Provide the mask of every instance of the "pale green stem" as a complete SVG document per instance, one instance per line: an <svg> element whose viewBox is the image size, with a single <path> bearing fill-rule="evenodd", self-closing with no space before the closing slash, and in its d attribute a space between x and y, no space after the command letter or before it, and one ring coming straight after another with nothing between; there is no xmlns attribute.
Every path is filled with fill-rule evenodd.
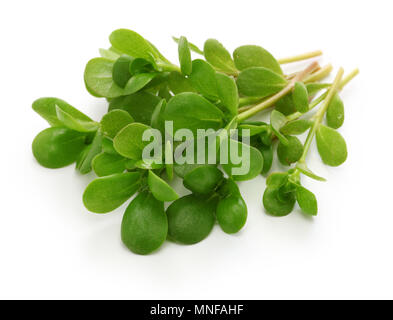
<svg viewBox="0 0 393 320"><path fill-rule="evenodd" d="M323 54L322 51L318 50L319 51L315 51L302 54L290 57L279 59L278 60L279 63L281 64L285 64L299 61L309 59L315 57L320 56Z"/></svg>
<svg viewBox="0 0 393 320"><path fill-rule="evenodd" d="M272 106L279 100L291 92L296 82L301 81L311 73L318 66L317 62L313 62L304 70L295 76L286 87L276 94L264 101L245 111L237 116L238 122L241 122L253 116L261 111L266 109Z"/></svg>
<svg viewBox="0 0 393 320"><path fill-rule="evenodd" d="M305 160L312 141L314 137L316 132L320 125L328 107L332 99L340 87L341 80L344 72L343 68L340 68L334 81L331 87L330 87L324 100L324 104L322 106L315 115L315 119L313 125L310 130L304 145L304 148L302 156L298 162L301 163L305 163Z"/></svg>
<svg viewBox="0 0 393 320"><path fill-rule="evenodd" d="M316 72L312 74L305 78L304 82L307 83L315 82L325 78L326 77L330 74L333 69L333 68L331 64L329 64L327 65Z"/></svg>
<svg viewBox="0 0 393 320"><path fill-rule="evenodd" d="M346 84L347 85L359 72L359 69L355 69L344 78L339 85L338 90L342 90ZM326 91L326 92L311 102L309 106L309 110L313 109L325 99L328 93L328 91ZM299 112L296 112L292 114L287 116L288 123L290 121L291 121L295 120L302 116L303 114Z"/></svg>

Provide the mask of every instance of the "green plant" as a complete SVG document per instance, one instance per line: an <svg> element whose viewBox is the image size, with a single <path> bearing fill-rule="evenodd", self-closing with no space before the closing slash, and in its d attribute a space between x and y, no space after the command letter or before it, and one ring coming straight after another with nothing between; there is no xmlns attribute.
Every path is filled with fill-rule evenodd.
<svg viewBox="0 0 393 320"><path fill-rule="evenodd" d="M97 177L87 187L83 195L83 203L89 211L101 214L113 211L136 195L125 211L121 228L121 238L126 247L138 254L148 254L158 249L167 238L178 243L193 244L201 241L208 236L217 221L223 231L229 234L237 233L246 225L247 207L236 182L249 180L261 175L268 175L262 201L267 213L276 216L285 216L292 212L296 203L305 214L315 216L318 210L317 200L313 193L301 185L301 174L324 182L306 166L306 156L315 137L321 160L329 166L338 166L347 159L346 140L335 130L342 126L344 119L344 106L338 92L359 72L354 71L344 78L342 68L333 83L319 83L333 70L330 65L321 68L316 62L294 74L284 74L283 64L311 58L323 54L318 51L278 60L264 48L253 45L239 46L232 54L216 39L207 39L202 50L184 37L174 38L178 45L179 67L166 59L154 45L134 31L119 28L110 35L110 49L100 49L101 57L94 58L87 63L84 74L86 89L92 96L106 98L109 104L108 111L100 121L95 121L64 101L56 98L40 98L33 103L33 109L52 126L38 134L32 144L34 157L46 168L60 168L74 163L81 175L94 171ZM183 186L192 193L180 197L170 183L176 177L183 180ZM279 163L291 167L285 172L269 173L275 158L276 144ZM269 123L248 120L266 109L272 109ZM152 139L158 141L159 151L154 158L146 158L145 153ZM188 132L178 139L167 139L181 128ZM217 135L198 136L201 129L218 131ZM309 131L304 144L297 136ZM211 146L216 147L212 160L208 151ZM180 158L191 158L193 162L176 162ZM166 128L165 121L171 121L173 132ZM207 141L203 150L194 146ZM319 110L313 115L309 112L321 104ZM164 202L172 202L165 213ZM192 59L192 52L200 55L199 59ZM233 135L233 129L238 129L239 137ZM235 157L230 150L237 150Z"/></svg>

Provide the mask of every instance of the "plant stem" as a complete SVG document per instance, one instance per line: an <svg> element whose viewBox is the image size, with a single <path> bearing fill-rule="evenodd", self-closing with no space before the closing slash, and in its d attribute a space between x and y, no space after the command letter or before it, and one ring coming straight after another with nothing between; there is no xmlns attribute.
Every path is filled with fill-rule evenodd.
<svg viewBox="0 0 393 320"><path fill-rule="evenodd" d="M322 121L324 115L332 99L340 87L342 77L344 72L343 68L340 68L334 81L331 87L330 87L324 100L324 104L322 106L315 115L315 119L313 125L310 130L304 145L304 148L302 156L298 162L301 163L305 163L305 159L306 157L312 141L318 128Z"/></svg>
<svg viewBox="0 0 393 320"><path fill-rule="evenodd" d="M324 53L320 50L315 51L309 52L306 53L290 57L279 59L278 60L279 63L281 64L285 64L299 61L304 60L322 55Z"/></svg>
<svg viewBox="0 0 393 320"><path fill-rule="evenodd" d="M318 64L317 62L313 62L304 70L295 76L288 85L279 92L271 97L240 114L237 117L238 122L241 122L249 118L263 110L264 110L272 106L279 100L291 92L296 82L304 80L310 73L314 71Z"/></svg>
<svg viewBox="0 0 393 320"><path fill-rule="evenodd" d="M355 69L350 73L341 81L339 85L338 90L342 90L346 84L347 85L359 72L359 69ZM313 109L314 108L319 104L327 97L328 91L326 91L326 92L317 98L318 99L313 100L309 106L309 110ZM287 116L288 123L290 121L291 121L295 120L302 116L303 114L299 112L296 112L292 114Z"/></svg>
<svg viewBox="0 0 393 320"><path fill-rule="evenodd" d="M316 72L312 74L305 78L304 82L307 83L315 82L325 78L326 77L330 74L333 69L333 68L331 64L329 64L327 65Z"/></svg>

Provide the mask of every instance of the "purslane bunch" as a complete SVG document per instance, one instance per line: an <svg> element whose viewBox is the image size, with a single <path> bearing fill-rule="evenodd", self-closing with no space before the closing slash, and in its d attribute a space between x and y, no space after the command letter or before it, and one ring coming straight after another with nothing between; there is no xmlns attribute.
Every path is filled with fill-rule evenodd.
<svg viewBox="0 0 393 320"><path fill-rule="evenodd" d="M98 123L66 102L57 98L40 98L33 103L33 109L52 126L40 132L33 141L33 154L41 165L48 168L61 168L76 162L76 168L82 175L93 171L98 177L87 186L82 200L89 211L102 214L113 211L135 195L125 211L121 227L122 242L136 254L148 254L158 249L166 239L183 244L195 244L206 238L217 221L225 233L236 233L243 228L247 219L247 208L236 182L254 179L261 174L267 176L266 188L260 199L267 213L274 216L285 216L292 212L296 202L304 214L317 216L317 198L300 183L302 174L317 180L324 180L309 169L306 163L308 151L314 138L322 161L328 166L339 166L347 159L346 142L337 130L344 122L344 106L338 92L359 73L355 70L344 77L341 68L332 83L319 82L330 74L332 66L320 67L317 62L310 63L308 67L293 74L283 74L282 64L308 59L320 55L318 51L278 60L262 47L254 45L245 45L238 48L231 55L219 41L212 39L206 40L203 51L183 37L173 39L178 43L179 66L168 61L155 46L134 31L119 28L110 35L111 48L100 50L101 57L90 60L86 66L84 76L86 88L92 96L106 98L109 104L108 111ZM240 162L233 159L230 153L228 163L212 162L177 163L173 161L177 146L197 139L198 129L219 131L213 142L222 154L224 144L241 151L238 155ZM178 141L164 138L161 142L162 150L159 159L146 159L144 150L150 142L142 137L155 129L168 137L165 122L171 122L174 130L187 129L193 134ZM183 180L183 184L191 193L181 198L169 183L175 176ZM270 123L248 120L265 109L271 109ZM283 165L288 166L288 171L270 173L275 157ZM247 133L249 143L231 135L234 129ZM233 168L239 168L245 160L249 162L247 173L235 174ZM297 136L308 132L306 140L302 143ZM200 57L192 60L192 51ZM193 157L201 157L199 148ZM165 211L164 202L172 202ZM318 107L316 112L308 113Z"/></svg>

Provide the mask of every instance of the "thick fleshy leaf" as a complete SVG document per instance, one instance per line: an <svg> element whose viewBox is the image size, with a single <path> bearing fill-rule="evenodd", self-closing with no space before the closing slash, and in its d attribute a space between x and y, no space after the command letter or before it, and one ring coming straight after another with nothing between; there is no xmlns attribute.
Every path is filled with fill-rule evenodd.
<svg viewBox="0 0 393 320"><path fill-rule="evenodd" d="M287 84L287 80L279 74L274 72L269 69L262 67L254 67L243 70L239 75L237 81L238 88L240 93L246 96L257 97L263 98L276 93L283 89Z"/></svg>
<svg viewBox="0 0 393 320"><path fill-rule="evenodd" d="M272 166L273 162L273 156L274 154L272 145L268 146L267 146L263 144L256 148L261 152L262 155L264 160L263 163L263 168L261 173L264 175L268 173L270 170Z"/></svg>
<svg viewBox="0 0 393 320"><path fill-rule="evenodd" d="M299 205L303 212L309 215L316 216L318 211L317 201L315 196L312 192L301 186L297 186L296 191L296 199Z"/></svg>
<svg viewBox="0 0 393 320"><path fill-rule="evenodd" d="M155 78L158 74L156 73L141 73L132 76L127 83L125 87L125 91L129 94L135 93L142 89Z"/></svg>
<svg viewBox="0 0 393 320"><path fill-rule="evenodd" d="M301 82L296 82L294 86L294 89L292 95L293 100L296 110L302 113L306 113L309 109L309 98L306 86Z"/></svg>
<svg viewBox="0 0 393 320"><path fill-rule="evenodd" d="M263 204L268 214L279 217L285 216L291 213L293 209L296 202L295 196L291 193L285 194L284 196L279 194L279 189L275 188L267 187L265 190L263 197Z"/></svg>
<svg viewBox="0 0 393 320"><path fill-rule="evenodd" d="M108 176L113 174L120 173L124 172L126 168L126 163L127 159L119 155L109 154L105 153L101 153L96 156L92 161L92 167L94 171L98 177Z"/></svg>
<svg viewBox="0 0 393 320"><path fill-rule="evenodd" d="M208 197L191 194L175 201L167 208L168 224L168 234L171 240L185 244L194 244L199 242L206 238L210 233L214 225L215 219L216 200L212 199L209 200Z"/></svg>
<svg viewBox="0 0 393 320"><path fill-rule="evenodd" d="M169 141L167 141L165 145L165 167L167 176L170 181L173 180L174 174L173 155L173 150L172 143Z"/></svg>
<svg viewBox="0 0 393 320"><path fill-rule="evenodd" d="M151 72L155 70L154 67L151 62L145 59L141 58L136 58L130 63L129 68L129 70L132 76L140 73L147 73Z"/></svg>
<svg viewBox="0 0 393 320"><path fill-rule="evenodd" d="M187 39L185 37L181 37L179 40L178 45L178 51L180 66L181 70L184 75L190 75L192 70L192 65L190 48L189 48Z"/></svg>
<svg viewBox="0 0 393 320"><path fill-rule="evenodd" d="M119 57L114 63L112 71L112 77L114 82L119 86L123 88L124 88L127 83L128 82L132 75L130 71L130 66L133 60L133 58L129 56L124 55L124 56Z"/></svg>
<svg viewBox="0 0 393 320"><path fill-rule="evenodd" d="M233 54L234 60L236 67L240 70L244 70L251 67L263 67L271 70L279 74L283 74L280 66L276 59L266 50L261 47L253 45L246 45L240 47L235 50Z"/></svg>
<svg viewBox="0 0 393 320"><path fill-rule="evenodd" d="M194 193L203 194L209 194L213 192L216 188L223 178L223 174L217 167L209 165L204 165L194 169L185 175L184 178L183 183L186 188L190 190Z"/></svg>
<svg viewBox="0 0 393 320"><path fill-rule="evenodd" d="M288 140L280 131L282 127L286 124L288 120L287 119L283 114L276 110L273 110L271 113L270 120L270 124L272 129L274 133L280 141L282 143L285 145L288 144Z"/></svg>
<svg viewBox="0 0 393 320"><path fill-rule="evenodd" d="M211 128L217 130L222 127L224 115L218 108L200 95L193 93L182 93L173 97L168 103L163 114L163 119L166 121L173 121L174 131L185 128L190 129L195 135L198 129L207 129Z"/></svg>
<svg viewBox="0 0 393 320"><path fill-rule="evenodd" d="M164 125L163 114L166 107L166 100L164 99L162 99L156 106L153 112L151 119L151 127L157 129L158 129L162 132L164 132Z"/></svg>
<svg viewBox="0 0 393 320"><path fill-rule="evenodd" d="M216 79L217 83L218 95L222 105L227 109L229 113L233 116L237 115L238 111L239 97L236 82L233 78L224 74L220 73L216 73Z"/></svg>
<svg viewBox="0 0 393 320"><path fill-rule="evenodd" d="M346 143L344 139L338 132L331 128L323 125L320 125L316 133L316 139L318 151L324 163L330 166L338 166L345 162L347 158L347 148Z"/></svg>
<svg viewBox="0 0 393 320"><path fill-rule="evenodd" d="M129 113L123 110L117 109L119 110L115 110L111 111L104 115L100 123L101 123L101 129L103 134L113 139L121 129L122 129L127 125L133 122L134 122L134 120L130 115Z"/></svg>
<svg viewBox="0 0 393 320"><path fill-rule="evenodd" d="M85 174L89 173L92 169L92 162L95 157L102 152L102 134L98 131L95 136L91 144L86 147L82 152L77 160L76 167L76 168L80 173Z"/></svg>
<svg viewBox="0 0 393 320"><path fill-rule="evenodd" d="M279 142L277 149L277 154L278 158L283 165L287 165L288 166L298 161L301 157L303 153L303 145L299 139L293 136L287 136L288 144L284 145L283 143Z"/></svg>
<svg viewBox="0 0 393 320"><path fill-rule="evenodd" d="M86 136L78 132L65 128L55 127L46 129L39 133L35 138L32 144L32 148L33 154L37 161L43 166L47 168L59 168L67 166L76 161L79 155L85 147Z"/></svg>
<svg viewBox="0 0 393 320"><path fill-rule="evenodd" d="M111 48L110 49L106 49L100 48L99 51L101 57L114 61L115 61L122 55Z"/></svg>
<svg viewBox="0 0 393 320"><path fill-rule="evenodd" d="M153 195L157 200L165 202L169 201L173 201L179 198L179 197L175 190L170 186L162 179L156 175L153 171L149 171L148 178L148 184L149 188Z"/></svg>
<svg viewBox="0 0 393 320"><path fill-rule="evenodd" d="M296 112L297 111L293 101L292 94L289 94L285 96L278 101L277 102L275 106L275 110L285 115L286 116L290 115Z"/></svg>
<svg viewBox="0 0 393 320"><path fill-rule="evenodd" d="M150 61L158 57L156 50L152 47L150 43L137 33L133 31L125 29L120 29L113 31L109 38L111 45L117 50L132 57L137 58L143 58Z"/></svg>
<svg viewBox="0 0 393 320"><path fill-rule="evenodd" d="M87 187L83 195L83 200L84 204L88 210L97 213L107 213L116 209L129 199L140 188L140 173L134 172L128 172L126 173L121 173L95 179Z"/></svg>
<svg viewBox="0 0 393 320"><path fill-rule="evenodd" d="M72 130L80 132L93 132L97 131L98 127L99 127L97 122L91 121L80 120L80 119L74 117L70 114L65 111L63 111L60 107L56 105L56 113L58 120L62 122L63 126L64 126Z"/></svg>
<svg viewBox="0 0 393 320"><path fill-rule="evenodd" d="M151 125L151 118L153 113L156 106L161 100L160 98L152 94L145 92L138 92L133 94L122 97L114 98L116 99L111 100L109 107L109 111L117 109L121 109L127 111L132 117L136 122L142 123L147 125Z"/></svg>
<svg viewBox="0 0 393 320"><path fill-rule="evenodd" d="M143 141L142 138L145 131L152 128L140 123L131 123L125 127L115 136L113 145L116 151L121 155L127 158L135 160L141 160L142 158L143 149L151 142L147 141Z"/></svg>
<svg viewBox="0 0 393 320"><path fill-rule="evenodd" d="M163 203L157 200L148 192L142 192L136 196L127 208L123 217L121 228L121 238L126 247L134 253L144 255L149 254L156 250L163 244L167 237L168 229L168 223L164 208Z"/></svg>
<svg viewBox="0 0 393 320"><path fill-rule="evenodd" d="M198 48L199 47L194 44L190 42L188 42L188 45L191 50L196 53L202 55L204 54L202 50ZM180 38L172 37L175 42L179 44Z"/></svg>
<svg viewBox="0 0 393 320"><path fill-rule="evenodd" d="M297 120L286 123L281 129L281 133L285 135L299 135L303 133L309 129L312 125L314 123L310 120L302 119L298 120Z"/></svg>
<svg viewBox="0 0 393 320"><path fill-rule="evenodd" d="M338 94L336 94L333 98L329 105L326 113L326 117L327 125L332 128L337 129L341 127L344 121L344 106L343 102Z"/></svg>
<svg viewBox="0 0 393 320"><path fill-rule="evenodd" d="M190 79L185 77L185 76L178 72L171 72L169 75L168 80L168 84L171 91L175 94L177 94L185 92L197 92L197 91L193 86Z"/></svg>
<svg viewBox="0 0 393 320"><path fill-rule="evenodd" d="M207 98L214 101L218 100L218 92L216 78L214 69L204 60L197 59L192 62L192 72L190 76L190 79L193 86L198 92Z"/></svg>
<svg viewBox="0 0 393 320"><path fill-rule="evenodd" d="M216 213L216 217L218 222L220 226L223 231L229 234L233 234L239 232L244 226L246 222L247 218L247 206L244 200L240 195L232 195L220 200L217 206Z"/></svg>
<svg viewBox="0 0 393 320"><path fill-rule="evenodd" d="M230 54L220 42L214 39L208 39L204 45L204 55L207 61L218 70L226 73L233 74L237 74L237 70Z"/></svg>
<svg viewBox="0 0 393 320"><path fill-rule="evenodd" d="M66 102L60 99L51 97L41 98L33 102L32 106L33 110L46 120L51 126L56 127L60 127L64 126L63 122L57 118L56 106L74 118L82 121L89 122L93 121L92 119L75 108Z"/></svg>

